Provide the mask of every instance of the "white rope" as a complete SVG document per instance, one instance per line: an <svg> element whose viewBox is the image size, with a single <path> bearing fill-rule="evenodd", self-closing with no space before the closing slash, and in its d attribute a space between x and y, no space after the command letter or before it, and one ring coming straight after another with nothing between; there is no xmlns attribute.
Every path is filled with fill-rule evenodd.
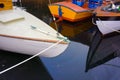
<svg viewBox="0 0 120 80"><path fill-rule="evenodd" d="M58 37L56 36L53 34L52 34L49 32L42 30L40 28L30 25L32 26L30 26L32 30L38 31L47 35L49 35L53 37Z"/></svg>
<svg viewBox="0 0 120 80"><path fill-rule="evenodd" d="M58 27L56 21L54 20L56 20L54 15L52 15L53 19L53 21L55 21L55 23L54 23L57 31L57 36L59 36ZM52 4L50 0L49 1L50 6Z"/></svg>
<svg viewBox="0 0 120 80"><path fill-rule="evenodd" d="M120 31L109 27L106 27L100 19L99 17L98 19L101 23L101 25L109 29L118 33L120 33Z"/></svg>
<svg viewBox="0 0 120 80"><path fill-rule="evenodd" d="M68 38L61 35L61 37L59 33L59 35L50 34L52 33L39 29L41 28L36 27L31 25L31 29L42 33L46 35L48 35L55 38L62 39L66 42L70 42Z"/></svg>
<svg viewBox="0 0 120 80"><path fill-rule="evenodd" d="M2 74L18 66L34 58L38 56L42 53L43 53L47 51L53 47L57 45L64 40L59 40L59 41L45 49L36 54L29 58L24 60L21 62L6 69L2 71L0 71L0 74Z"/></svg>

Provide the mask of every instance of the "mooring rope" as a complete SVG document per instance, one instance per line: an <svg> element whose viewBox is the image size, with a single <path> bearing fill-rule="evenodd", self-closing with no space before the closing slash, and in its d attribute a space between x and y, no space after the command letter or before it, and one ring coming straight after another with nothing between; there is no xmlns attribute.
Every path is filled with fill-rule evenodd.
<svg viewBox="0 0 120 80"><path fill-rule="evenodd" d="M52 15L53 20L56 28L57 33L56 33L58 37L60 33L59 33L57 24L55 20L56 20L54 15ZM51 3L52 5L51 0L49 0L49 4L51 5Z"/></svg>
<svg viewBox="0 0 120 80"><path fill-rule="evenodd" d="M49 35L53 37L58 37L53 34L49 32L43 30L35 26L32 25L30 26L32 30L38 31L44 34Z"/></svg>
<svg viewBox="0 0 120 80"><path fill-rule="evenodd" d="M66 42L68 42L69 44L70 40L66 37L62 36L58 35L60 36L54 36L56 35L52 34L49 32L44 31L32 25L31 26L30 25L31 29L42 33L50 36L55 38L62 39Z"/></svg>
<svg viewBox="0 0 120 80"><path fill-rule="evenodd" d="M34 58L38 56L42 53L46 52L47 51L53 47L57 45L61 42L64 41L62 40L64 39L60 40L47 48L34 55L29 58L26 59L21 62L19 62L19 63L12 66L2 71L0 71L0 74L2 74L18 66Z"/></svg>

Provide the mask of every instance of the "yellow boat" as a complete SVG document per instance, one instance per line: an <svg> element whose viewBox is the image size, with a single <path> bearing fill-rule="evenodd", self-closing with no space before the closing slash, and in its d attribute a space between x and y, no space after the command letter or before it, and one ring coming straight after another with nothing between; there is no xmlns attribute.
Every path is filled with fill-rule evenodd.
<svg viewBox="0 0 120 80"><path fill-rule="evenodd" d="M48 5L50 11L52 15L56 17L57 18L62 18L64 20L71 21L69 22L74 22L82 20L90 17L91 15L92 17L92 10L89 9L86 2L84 5L80 6L75 4L71 1L63 1L61 2L53 3Z"/></svg>

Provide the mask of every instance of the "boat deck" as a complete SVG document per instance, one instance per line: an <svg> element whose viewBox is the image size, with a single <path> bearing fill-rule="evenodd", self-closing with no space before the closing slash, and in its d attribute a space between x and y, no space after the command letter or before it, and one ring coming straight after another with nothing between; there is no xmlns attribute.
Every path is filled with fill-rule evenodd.
<svg viewBox="0 0 120 80"><path fill-rule="evenodd" d="M55 41L59 39L55 36L57 36L56 34L57 32L48 25L43 22L40 20L39 20L30 14L25 11L18 9L17 10L13 9L14 10L10 10L2 11L0 14L0 36L6 36L25 39L36 40L46 40ZM52 34L52 36L50 35L48 34ZM36 27L35 28L35 29L32 28ZM56 37L53 37L54 36Z"/></svg>

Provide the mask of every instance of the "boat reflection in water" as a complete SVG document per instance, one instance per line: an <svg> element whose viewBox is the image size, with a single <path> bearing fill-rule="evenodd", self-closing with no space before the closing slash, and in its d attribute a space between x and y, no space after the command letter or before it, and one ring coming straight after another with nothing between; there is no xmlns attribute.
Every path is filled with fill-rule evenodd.
<svg viewBox="0 0 120 80"><path fill-rule="evenodd" d="M120 39L120 34L115 32L104 36L103 37L99 31L95 34L95 35L92 41L88 54L86 66L86 71L88 71L88 70L104 63L116 57L120 56L120 41L119 43ZM115 62L114 64L116 65Z"/></svg>
<svg viewBox="0 0 120 80"><path fill-rule="evenodd" d="M86 20L73 23L67 22L68 21L57 22L57 24L58 32L67 37L71 40L74 41L79 42L82 43L80 42L87 44L91 43L90 42L90 38L92 37L92 32L91 31L93 30L94 26L91 22L90 20L91 18L87 20ZM55 23L56 24L54 21L50 23L50 26L55 29L56 29Z"/></svg>

